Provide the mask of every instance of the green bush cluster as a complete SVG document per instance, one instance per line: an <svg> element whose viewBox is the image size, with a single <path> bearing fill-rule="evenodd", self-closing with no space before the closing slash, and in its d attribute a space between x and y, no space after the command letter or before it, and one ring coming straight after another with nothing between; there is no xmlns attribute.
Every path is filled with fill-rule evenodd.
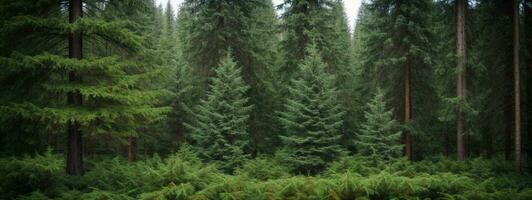
<svg viewBox="0 0 532 200"><path fill-rule="evenodd" d="M156 155L148 159L129 164L125 160L118 158L110 158L91 162L88 173L81 177L71 177L64 174L63 161L61 157L48 152L42 155L17 159L13 158L0 158L0 199L120 199L173 200L190 199L194 200L221 199L269 200L274 199L371 199L532 199L532 180L530 175L515 176L511 173L512 166L501 159L488 159L478 158L463 162L458 162L442 157L436 157L417 162L410 162L402 159L382 161L375 161L369 157L347 156L329 165L327 170L315 176L291 175L291 170L276 158L261 156L255 159L246 161L243 166L235 171L235 175L228 175L219 170L217 166L202 163L190 148L184 147L176 153L164 159Z"/></svg>

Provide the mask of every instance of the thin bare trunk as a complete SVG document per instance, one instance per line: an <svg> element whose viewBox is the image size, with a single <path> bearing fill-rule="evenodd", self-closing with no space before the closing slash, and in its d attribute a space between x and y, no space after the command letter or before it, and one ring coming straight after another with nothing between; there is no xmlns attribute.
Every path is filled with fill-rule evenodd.
<svg viewBox="0 0 532 200"><path fill-rule="evenodd" d="M83 175L84 171L83 166L83 157L82 136L78 122L74 121L68 124L68 134L67 165L66 170L68 175L75 176ZM82 34L78 32L69 34L69 57L75 59L82 59ZM82 0L69 0L69 22L73 23L82 17ZM68 105L78 106L82 105L82 95L78 92L68 92ZM69 71L68 77L70 82L77 82L81 80L80 76L73 71Z"/></svg>
<svg viewBox="0 0 532 200"><path fill-rule="evenodd" d="M457 64L457 74L456 93L458 98L465 99L466 97L466 35L466 19L465 21L466 16L467 0L456 0L456 42ZM456 117L456 127L457 133L456 137L457 155L457 160L462 161L465 159L464 131L464 114L460 106L457 110Z"/></svg>
<svg viewBox="0 0 532 200"><path fill-rule="evenodd" d="M520 90L520 78L519 49L520 42L519 33L519 0L514 0L513 11L514 40L514 58L513 62L514 66L514 100L515 108L514 112L515 116L514 124L515 136L514 135L515 141L515 170L516 174L520 174L521 162L521 125Z"/></svg>

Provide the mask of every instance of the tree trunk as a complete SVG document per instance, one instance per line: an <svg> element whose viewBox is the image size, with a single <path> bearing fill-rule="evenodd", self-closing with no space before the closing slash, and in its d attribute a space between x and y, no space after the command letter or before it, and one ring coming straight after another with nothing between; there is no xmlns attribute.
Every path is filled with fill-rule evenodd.
<svg viewBox="0 0 532 200"><path fill-rule="evenodd" d="M519 33L519 25L520 27L519 19L520 15L519 14L519 0L514 0L513 11L514 40L514 58L513 62L514 66L514 101L515 107L514 114L515 121L514 119L515 141L515 170L516 174L520 174L521 162L521 125L520 90L520 74L519 53L520 55L519 46L520 42Z"/></svg>
<svg viewBox="0 0 532 200"><path fill-rule="evenodd" d="M462 99L466 99L466 88L465 90L466 82L466 34L465 30L466 26L466 12L467 0L456 0L456 42L457 64L457 74L456 93L458 98ZM456 137L457 155L457 160L462 161L465 159L464 131L464 119L463 112L461 106L459 106L456 112L456 123L457 133Z"/></svg>
<svg viewBox="0 0 532 200"><path fill-rule="evenodd" d="M405 97L404 104L404 114L405 114L404 118L405 124L409 124L411 122L412 118L412 113L411 102L412 98L411 89L411 66L407 64L405 67L404 92L404 99ZM404 143L405 141L404 153L407 158L407 159L412 160L412 136L410 130L406 130L404 134Z"/></svg>
<svg viewBox="0 0 532 200"><path fill-rule="evenodd" d="M527 71L528 81L528 107L527 109L528 111L526 115L527 117L527 128L528 144L527 152L530 164L532 167L532 0L525 0L525 30L527 34L525 34L525 38L527 42L528 56L527 58L528 62L526 67Z"/></svg>
<svg viewBox="0 0 532 200"><path fill-rule="evenodd" d="M133 162L135 158L134 150L135 144L135 138L130 136L128 139L128 150L127 148L128 154L128 162L129 164L133 163Z"/></svg>
<svg viewBox="0 0 532 200"><path fill-rule="evenodd" d="M86 151L89 159L94 159L94 141L90 138L88 138L85 140L86 148L87 146Z"/></svg>
<svg viewBox="0 0 532 200"><path fill-rule="evenodd" d="M83 175L84 171L83 166L83 158L82 137L80 129L79 122L73 121L68 124L68 138L67 163L66 170L68 175L75 176ZM78 33L71 33L69 36L69 58L78 59L82 59L82 34ZM82 0L69 0L69 22L73 23L82 17ZM68 92L68 104L74 106L78 106L82 105L82 95L78 92ZM82 79L72 70L68 73L70 83L71 82L77 82Z"/></svg>

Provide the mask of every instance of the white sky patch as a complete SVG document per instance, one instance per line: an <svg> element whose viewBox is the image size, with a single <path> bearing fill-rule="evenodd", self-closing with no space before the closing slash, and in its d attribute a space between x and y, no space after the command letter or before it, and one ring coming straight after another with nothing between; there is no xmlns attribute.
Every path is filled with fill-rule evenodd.
<svg viewBox="0 0 532 200"><path fill-rule="evenodd" d="M361 4L363 0L343 0L345 12L348 18L350 29L353 30L359 10ZM164 8L165 7L168 1L171 3L173 8L177 11L178 6L185 0L155 0L157 4L162 4ZM284 1L282 0L272 0L274 4L274 5L278 5L282 3Z"/></svg>

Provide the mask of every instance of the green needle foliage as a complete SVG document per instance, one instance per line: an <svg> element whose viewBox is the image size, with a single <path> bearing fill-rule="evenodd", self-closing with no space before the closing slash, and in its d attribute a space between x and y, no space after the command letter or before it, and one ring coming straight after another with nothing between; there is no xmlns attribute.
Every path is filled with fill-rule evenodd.
<svg viewBox="0 0 532 200"><path fill-rule="evenodd" d="M365 122L363 122L360 129L357 134L358 139L355 142L358 152L364 156L368 156L376 160L384 159L388 160L399 157L402 151L403 146L400 142L402 132L398 130L398 123L393 118L392 110L387 108L384 92L380 89L377 89L375 95L367 105L369 110L365 112Z"/></svg>
<svg viewBox="0 0 532 200"><path fill-rule="evenodd" d="M532 0L466 0L465 21L458 20L457 0L362 0L356 23L351 25L346 14L354 14L347 5L358 2L353 0L186 0L176 7L175 0L0 0L0 199L68 199L225 200L332 200L363 199L367 200L414 199L532 200L532 72ZM457 22L464 22L466 46L466 97L457 97ZM467 160L454 161L457 144L456 108L462 108L465 133L463 139ZM514 27L519 29L520 89L515 91L516 81L514 66ZM521 138L515 129L520 125L516 114L521 114ZM402 151L409 149L413 157L401 158ZM412 137L401 138L405 129ZM403 149L403 142L414 147Z"/></svg>
<svg viewBox="0 0 532 200"><path fill-rule="evenodd" d="M111 4L104 8L98 7L96 1L86 1L86 16L70 24L66 18L67 14L56 1L41 1L40 3L56 7L51 13L31 12L21 12L2 18L1 38L10 39L1 49L10 49L0 55L0 64L2 73L0 77L3 87L1 92L7 94L11 89L31 95L12 95L0 103L0 110L8 117L45 125L45 131L62 133L68 123L74 122L80 125L80 128L87 137L106 134L116 137L137 137L139 128L164 118L165 113L169 111L168 107L157 105L158 100L167 92L152 82L161 72L154 67L150 61L142 59L145 52L142 37L132 30L137 24L133 21L125 21L105 16L112 10L117 14L122 11L112 9L124 5L119 3ZM82 32L84 36L83 51L84 58L80 60L67 58L66 43L69 33ZM81 93L83 103L79 105L67 104L67 93ZM20 1L19 4L7 4L1 9L15 9L22 4L29 5L32 1ZM142 2L138 1L121 2L131 6L136 5L140 7L131 7L130 13L141 8ZM68 80L69 73L77 74L81 77L77 81ZM36 47L18 45L8 48L9 43L31 45ZM44 41L56 42L55 44L41 45Z"/></svg>
<svg viewBox="0 0 532 200"><path fill-rule="evenodd" d="M215 69L215 76L211 80L210 86L205 99L201 100L200 104L194 111L195 123L185 125L190 128L191 136L195 141L200 154L204 158L217 164L226 171L232 171L244 161L249 155L247 151L249 142L248 123L251 111L253 107L248 103L249 99L246 95L246 91L250 88L244 82L240 70L229 54L222 61L219 67Z"/></svg>
<svg viewBox="0 0 532 200"><path fill-rule="evenodd" d="M300 71L298 76L292 80L292 84L289 88L290 95L286 101L284 110L279 113L279 119L284 128L284 133L281 138L286 148L286 152L288 157L287 161L291 163L296 171L302 173L314 173L324 168L328 162L334 160L342 153L343 149L339 143L342 135L339 130L343 122L342 118L344 114L337 99L338 92L335 87L335 77L325 72L325 66L314 46L310 46L307 50L309 55L299 67Z"/></svg>

